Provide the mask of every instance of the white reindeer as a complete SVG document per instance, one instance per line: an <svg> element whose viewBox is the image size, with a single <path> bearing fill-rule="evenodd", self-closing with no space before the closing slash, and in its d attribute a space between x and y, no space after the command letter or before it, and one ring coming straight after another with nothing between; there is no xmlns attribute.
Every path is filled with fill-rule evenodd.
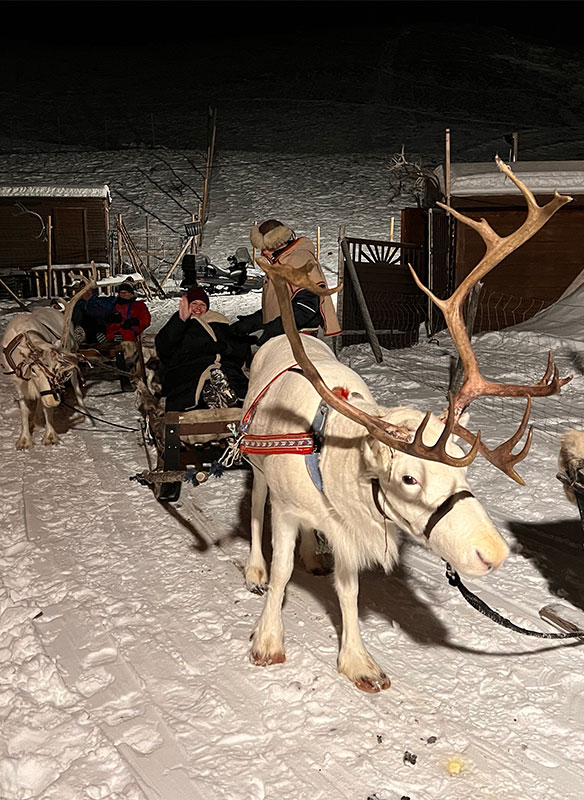
<svg viewBox="0 0 584 800"><path fill-rule="evenodd" d="M262 346L252 362L249 389L243 412L244 452L253 453L259 436L285 438L294 431L310 431L322 398L329 408L315 481L302 455L282 453L249 455L254 475L252 498L252 545L245 571L247 588L262 592L268 583L267 567L261 551L264 506L269 491L272 509L273 551L268 590L262 614L254 628L250 658L254 664L264 666L285 661L284 631L281 609L286 585L292 573L295 541L301 531L301 556L309 568L319 567L312 550L312 530L322 530L332 549L335 567L334 579L342 615L342 633L337 669L363 691L376 692L389 687L391 681L364 646L358 625L358 570L377 563L390 570L398 558L398 533L401 529L433 551L465 576L482 576L504 563L509 548L467 486L466 469L478 452L519 483L524 483L513 467L528 454L532 431L518 454L511 452L527 428L531 396L551 395L571 378L560 379L550 357L545 375L536 386L503 385L486 381L481 375L465 329L461 307L472 286L514 249L533 235L568 198L558 195L542 208L506 165L497 160L500 169L521 189L528 203L528 218L519 230L502 240L484 220L477 222L450 211L481 234L487 247L485 256L447 302L438 299L416 281L441 309L465 367L465 381L456 396L450 398L446 420L406 408L380 408L359 376L337 361L325 343L299 334L294 325L287 282L321 293L307 278L311 263L301 271L256 259L275 284L287 338L279 337ZM476 396L528 396L527 410L517 432L506 442L491 450L462 425L464 411ZM454 437L461 437L473 445L465 455Z"/></svg>
<svg viewBox="0 0 584 800"><path fill-rule="evenodd" d="M584 430L570 429L563 434L561 438L560 450L558 456L558 464L559 474L571 482L578 480L578 471L584 470ZM565 493L570 502L576 503L576 497L572 488L569 482L562 481Z"/></svg>
<svg viewBox="0 0 584 800"><path fill-rule="evenodd" d="M60 405L65 384L70 381L73 387L78 407L86 412L78 376L79 358L76 354L77 344L72 332L71 320L74 306L85 292L97 284L82 277L82 287L65 305L64 313L53 307L43 307L17 315L11 319L6 328L2 341L2 362L6 373L10 375L15 387L21 414L22 429L15 449L23 450L32 447L32 431L39 401L44 412L45 430L42 443L48 445L57 443L58 437L53 424L54 409Z"/></svg>

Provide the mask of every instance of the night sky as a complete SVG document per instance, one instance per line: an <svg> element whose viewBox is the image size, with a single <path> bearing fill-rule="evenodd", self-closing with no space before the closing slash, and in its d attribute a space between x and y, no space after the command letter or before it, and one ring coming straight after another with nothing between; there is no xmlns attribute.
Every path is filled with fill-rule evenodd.
<svg viewBox="0 0 584 800"><path fill-rule="evenodd" d="M232 102L235 115L246 98L256 105L257 120L268 126L271 114L285 114L285 100L330 103L364 103L403 109L409 103L447 113L464 111L474 116L486 106L495 120L496 86L503 93L502 126L552 125L553 110L544 104L541 118L528 118L525 112L514 119L508 95L521 99L522 89L510 79L514 70L531 95L529 114L540 113L533 101L534 82L543 80L537 72L538 48L558 72L553 86L541 86L561 106L561 73L572 92L559 123L575 129L581 124L571 71L581 76L582 36L573 23L574 2L342 2L171 2L21 2L4 2L0 62L0 135L12 142L33 139L98 147L106 135L108 148L127 137L148 141L149 116L157 131L157 144L185 146L183 119L200 120L199 139L209 104L224 109ZM235 120L226 122L224 146L246 144ZM507 59L506 73L493 72L493 56L500 49ZM513 65L516 57L529 60L529 67ZM274 106L257 98L278 100ZM470 97L485 90L484 99Z"/></svg>

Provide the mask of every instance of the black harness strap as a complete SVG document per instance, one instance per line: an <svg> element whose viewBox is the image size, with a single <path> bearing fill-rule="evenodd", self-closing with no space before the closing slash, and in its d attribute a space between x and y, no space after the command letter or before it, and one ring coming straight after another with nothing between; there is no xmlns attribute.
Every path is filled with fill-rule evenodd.
<svg viewBox="0 0 584 800"><path fill-rule="evenodd" d="M516 625L493 609L471 591L462 583L458 574L449 564L447 564L446 573L450 585L455 586L470 605L481 613L500 625L516 632L526 635L539 638L560 640L571 638L584 638L584 631L560 633L549 633L529 630Z"/></svg>
<svg viewBox="0 0 584 800"><path fill-rule="evenodd" d="M424 535L426 539L429 539L431 532L438 522L451 510L455 503L462 499L475 497L469 490L461 490L451 495L447 498L441 504L432 514L426 524L424 531Z"/></svg>

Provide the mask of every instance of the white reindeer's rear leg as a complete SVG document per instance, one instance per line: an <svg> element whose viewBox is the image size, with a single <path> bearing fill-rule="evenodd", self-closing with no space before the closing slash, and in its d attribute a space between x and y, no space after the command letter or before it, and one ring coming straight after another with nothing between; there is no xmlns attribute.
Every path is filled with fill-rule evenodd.
<svg viewBox="0 0 584 800"><path fill-rule="evenodd" d="M25 397L19 394L18 400L21 416L21 434L16 444L16 450L23 450L29 449L32 445L32 425L35 419L37 402L36 400L29 400Z"/></svg>
<svg viewBox="0 0 584 800"><path fill-rule="evenodd" d="M338 671L348 677L360 690L370 693L376 693L389 687L391 682L365 648L360 634L358 618L358 572L337 564L335 571L335 584L339 600L342 616L342 629L341 646L338 658Z"/></svg>
<svg viewBox="0 0 584 800"><path fill-rule="evenodd" d="M295 542L298 529L297 522L273 508L273 553L269 586L262 614L254 629L250 659L255 665L263 666L285 662L284 633L281 610L285 589L293 570Z"/></svg>
<svg viewBox="0 0 584 800"><path fill-rule="evenodd" d="M267 589L268 583L267 567L262 550L263 522L268 489L265 477L259 470L253 469L253 480L251 510L251 546L244 573L247 589L252 592L263 595Z"/></svg>
<svg viewBox="0 0 584 800"><path fill-rule="evenodd" d="M312 574L321 576L330 574L332 571L332 556L322 553L318 553L318 542L314 528L303 527L301 531L300 547L299 550L301 558L307 571Z"/></svg>

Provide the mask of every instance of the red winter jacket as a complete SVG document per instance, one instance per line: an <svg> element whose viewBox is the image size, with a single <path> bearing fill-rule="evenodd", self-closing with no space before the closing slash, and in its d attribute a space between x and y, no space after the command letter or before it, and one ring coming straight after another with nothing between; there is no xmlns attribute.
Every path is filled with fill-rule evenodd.
<svg viewBox="0 0 584 800"><path fill-rule="evenodd" d="M128 303L122 303L116 302L112 312L118 312L121 316L121 320L117 322L109 322L106 327L106 338L112 342L116 334L121 334L123 341L135 341L140 333L149 326L151 321L151 315L145 303L140 300L134 300ZM134 318L139 322L129 327L122 327L125 321Z"/></svg>

